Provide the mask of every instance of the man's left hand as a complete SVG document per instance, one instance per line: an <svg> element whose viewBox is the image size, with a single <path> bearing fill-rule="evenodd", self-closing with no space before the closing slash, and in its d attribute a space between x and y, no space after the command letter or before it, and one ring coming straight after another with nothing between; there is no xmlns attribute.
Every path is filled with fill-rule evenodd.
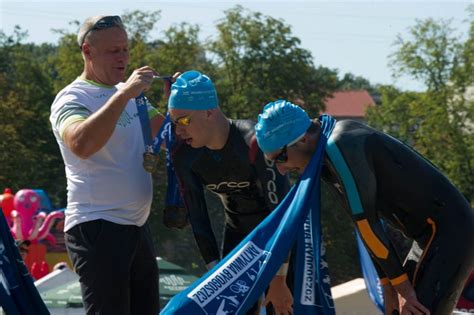
<svg viewBox="0 0 474 315"><path fill-rule="evenodd" d="M288 315L293 313L292 304L293 306L293 298L291 292L288 287L286 283L286 276L275 276L272 280L270 284L268 292L266 296L265 305L272 303L274 310L276 315Z"/></svg>

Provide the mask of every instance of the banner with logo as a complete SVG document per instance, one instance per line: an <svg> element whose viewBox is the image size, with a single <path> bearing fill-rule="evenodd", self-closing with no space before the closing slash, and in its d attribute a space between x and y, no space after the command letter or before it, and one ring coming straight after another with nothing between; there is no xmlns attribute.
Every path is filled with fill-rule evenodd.
<svg viewBox="0 0 474 315"><path fill-rule="evenodd" d="M300 303L294 303L294 314L322 314L327 315L334 314L334 305L331 293L330 278L328 272L328 265L325 256L325 249L322 237L320 222L320 210L310 212L303 226L299 231L297 247L297 255L295 279L295 288L300 288L294 292L294 300Z"/></svg>
<svg viewBox="0 0 474 315"><path fill-rule="evenodd" d="M11 315L28 315L33 314L37 315L50 314L39 294L19 252L2 211L0 211L0 305L6 314Z"/></svg>
<svg viewBox="0 0 474 315"><path fill-rule="evenodd" d="M308 254L299 260L298 270L308 271L312 268L312 274L302 274L302 278L296 281L294 308L299 310L294 314L335 314L328 283L324 287L326 273L320 270L321 262L321 231L319 222L320 200L320 173L326 142L334 126L335 120L325 115L320 118L322 123L322 135L319 140L317 149L305 171L300 178L277 208L263 221L230 253L218 264L195 283L172 299L161 313L165 315L170 314L220 314L244 314L255 303L265 290L281 265L286 259L299 233L307 222L307 233L301 234L297 241ZM303 254L298 249L298 256ZM321 299L322 294L326 300Z"/></svg>

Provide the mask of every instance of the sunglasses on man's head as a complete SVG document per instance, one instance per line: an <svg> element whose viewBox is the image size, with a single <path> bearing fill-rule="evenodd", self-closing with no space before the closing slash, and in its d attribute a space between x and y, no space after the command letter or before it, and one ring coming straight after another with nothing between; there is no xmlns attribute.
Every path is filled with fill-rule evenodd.
<svg viewBox="0 0 474 315"><path fill-rule="evenodd" d="M87 30L87 31L83 36L81 45L81 47L84 42L87 36L91 31L96 30L100 30L110 28L116 26L118 26L123 27L123 23L120 17L121 16L105 16L97 21L91 28Z"/></svg>
<svg viewBox="0 0 474 315"><path fill-rule="evenodd" d="M121 16L106 16L97 21L91 29L92 30L104 29L116 26L123 26L123 23L120 17Z"/></svg>

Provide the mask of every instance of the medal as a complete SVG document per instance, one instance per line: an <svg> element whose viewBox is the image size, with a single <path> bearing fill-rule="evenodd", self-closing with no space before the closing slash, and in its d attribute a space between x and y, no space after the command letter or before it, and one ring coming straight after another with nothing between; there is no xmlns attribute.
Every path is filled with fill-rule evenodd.
<svg viewBox="0 0 474 315"><path fill-rule="evenodd" d="M146 171L150 173L152 173L156 170L158 161L158 156L153 154L150 152L145 152L143 155L143 166Z"/></svg>

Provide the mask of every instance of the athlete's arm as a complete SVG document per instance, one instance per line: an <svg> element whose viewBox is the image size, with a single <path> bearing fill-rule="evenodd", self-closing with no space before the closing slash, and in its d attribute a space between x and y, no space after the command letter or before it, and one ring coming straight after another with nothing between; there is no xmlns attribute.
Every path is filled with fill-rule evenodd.
<svg viewBox="0 0 474 315"><path fill-rule="evenodd" d="M351 171L355 182L355 186L358 192L360 199L360 209L356 205L352 210L353 218L365 244L371 253L373 258L383 271L387 278L381 278L381 281L387 294L386 312L389 312L397 303L400 307L400 314L429 314L429 312L417 299L416 293L407 275L404 271L395 249L392 243L388 237L382 222L379 217L376 205L377 184L377 180L394 180L390 178L385 179L381 178L376 178L373 168L369 164L373 157L371 156L361 156L357 163L352 165ZM375 138L369 138L365 144L368 152L370 147L376 148L379 144ZM395 303L395 295L391 287L399 294ZM371 155L377 155L375 148ZM351 206L358 203L353 201Z"/></svg>
<svg viewBox="0 0 474 315"><path fill-rule="evenodd" d="M377 180L374 171L372 150L376 150L377 143L373 142L371 134L359 132L363 127L352 127L350 121L336 127L326 148L328 156L333 168L342 182L348 205L353 220L367 249L388 278L392 285L396 285L408 280L396 253L395 249L387 237L379 217L376 206L377 198Z"/></svg>
<svg viewBox="0 0 474 315"><path fill-rule="evenodd" d="M398 257L394 247L386 235L384 229L372 203L367 195L371 195L372 193L366 191L360 195L364 209L362 213L353 214L353 219L365 245L371 253L373 258L383 271L392 285L397 285L408 280L408 276L404 271ZM380 270L378 275L381 275Z"/></svg>
<svg viewBox="0 0 474 315"><path fill-rule="evenodd" d="M276 208L280 202L284 199L289 190L289 181L287 176L284 176L279 173L274 162L266 159L260 149L258 149L256 157L256 163L257 175L262 187L267 207L272 210ZM288 270L288 265L290 256L288 256L286 260L282 265L279 270L270 283L265 303L267 304L271 302L275 310L276 314L289 314L293 313L292 305L293 303L293 297L291 292L287 285L286 278Z"/></svg>
<svg viewBox="0 0 474 315"><path fill-rule="evenodd" d="M172 156L173 161L180 188L180 192L189 215L189 219L194 235L195 239L206 265L219 260L220 258L219 252L216 239L212 229L206 204L204 194L203 187L198 177L193 173L190 164L192 162L188 158L188 152L177 150Z"/></svg>

